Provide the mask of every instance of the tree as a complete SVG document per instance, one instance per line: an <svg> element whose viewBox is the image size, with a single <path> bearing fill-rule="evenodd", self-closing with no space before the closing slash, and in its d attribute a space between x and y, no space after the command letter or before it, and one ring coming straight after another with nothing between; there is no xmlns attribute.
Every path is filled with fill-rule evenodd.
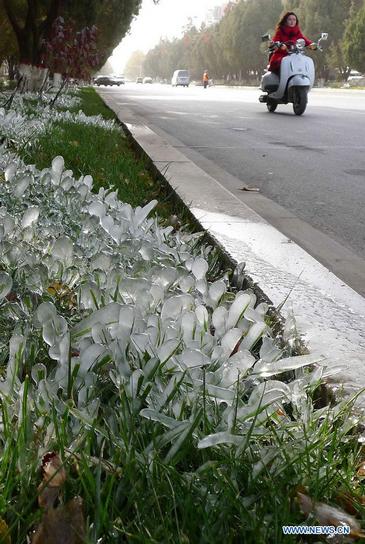
<svg viewBox="0 0 365 544"><path fill-rule="evenodd" d="M141 4L141 0L80 0L76 2L69 0L0 0L0 9L3 9L16 37L19 53L20 62L19 71L26 78L29 90L40 87L44 78L46 68L44 50L44 44L50 41L53 23L60 14L67 20L74 20L77 30L97 25L99 30L98 41L100 66L104 64L110 53L127 31L134 16L137 15Z"/></svg>
<svg viewBox="0 0 365 544"><path fill-rule="evenodd" d="M139 76L142 76L143 66L146 56L142 51L134 51L127 62L125 69L125 73L127 77L133 79Z"/></svg>
<svg viewBox="0 0 365 544"><path fill-rule="evenodd" d="M349 66L361 72L365 72L365 0L362 7L360 10L354 10L345 30L343 44L345 57Z"/></svg>

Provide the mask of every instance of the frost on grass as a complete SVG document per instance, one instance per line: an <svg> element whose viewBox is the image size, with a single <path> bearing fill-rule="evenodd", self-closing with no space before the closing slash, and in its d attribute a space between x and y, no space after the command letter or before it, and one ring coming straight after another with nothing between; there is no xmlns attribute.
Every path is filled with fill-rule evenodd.
<svg viewBox="0 0 365 544"><path fill-rule="evenodd" d="M123 388L137 412L142 410L142 417L153 413L184 423L190 430L204 395L208 419L214 419L218 435L204 437L195 422L193 435L200 448L223 442L236 445L242 443L255 420L255 430L261 433L268 418L274 417L284 423L290 421L285 411L285 405L298 406L298 389L301 403L307 403L305 389L318 382L323 370L320 364L314 372L302 369L320 362L311 356L289 357L276 345L265 320L267 304L257 304L253 292L228 293L226 277L212 283L207 278L209 267L208 258L203 249L196 251L196 235L173 234L171 227L163 228L151 214L156 202L135 209L117 199L115 192L101 189L98 194L91 193L92 179L89 175L75 180L71 171L66 171L62 157L55 157L51 167L40 172L33 167L8 165L0 185L1 208L0 251L0 315L3 332L1 342L2 379L0 386L2 394L15 402L21 393L24 376L29 373L33 377L29 395L41 411L55 403L60 412L66 408L59 400L60 389L64 398L72 396L79 415L91 422L102 408L97 395L98 382L102 377L116 390ZM74 418L71 425L75 437L79 431L80 419ZM150 422L159 420L149 415Z"/></svg>
<svg viewBox="0 0 365 544"><path fill-rule="evenodd" d="M107 130L111 130L115 128L115 122L103 119L101 115L93 116L87 116L81 110L76 113L68 111L63 108L76 107L80 101L77 97L66 94L60 96L55 107L51 107L49 99L40 100L39 96L31 93L27 93L23 95L16 94L9 110L2 107L0 102L0 142L2 138L12 145L13 149L19 150L33 143L38 137L49 129L53 123L61 121L71 123L85 124L91 126L97 126Z"/></svg>
<svg viewBox="0 0 365 544"><path fill-rule="evenodd" d="M210 251L197 243L199 236L163 227L153 215L155 201L137 209L119 201L113 189L92 193L93 180L90 174L77 178L65 167L63 157L56 157L49 168L40 171L24 164L3 146L0 150L0 391L2 404L0 427L5 438L0 444L0 455L10 435L28 438L20 454L37 450L37 457L61 445L65 457L99 467L108 472L129 451L143 474L153 472L154 463L176 465L186 456L189 460L186 481L196 472L197 483L200 456L226 452L231 462L244 459L253 480L269 469L271 477L282 474L290 459L307 459L306 445L321 443L323 433L344 407L315 409L311 394L329 371L313 356L292 357L290 322L285 333L287 345L279 348L270 330L266 304L258 304L253 291L230 292L226 276L209 282ZM46 126L48 112L29 125L22 113L0 111L0 127L7 141L17 141L15 148L35 130ZM98 460L83 450L96 437ZM347 418L345 427L335 433L344 436L357 422ZM205 508L215 510L214 501L207 501Z"/></svg>

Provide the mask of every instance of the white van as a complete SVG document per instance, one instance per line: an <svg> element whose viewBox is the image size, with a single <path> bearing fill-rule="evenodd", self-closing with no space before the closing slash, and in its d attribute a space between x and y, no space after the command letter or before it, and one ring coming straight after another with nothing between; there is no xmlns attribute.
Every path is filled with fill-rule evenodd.
<svg viewBox="0 0 365 544"><path fill-rule="evenodd" d="M188 87L190 82L190 78L188 70L182 69L178 70L175 70L173 75L172 77L171 84L173 87L181 85L182 86Z"/></svg>

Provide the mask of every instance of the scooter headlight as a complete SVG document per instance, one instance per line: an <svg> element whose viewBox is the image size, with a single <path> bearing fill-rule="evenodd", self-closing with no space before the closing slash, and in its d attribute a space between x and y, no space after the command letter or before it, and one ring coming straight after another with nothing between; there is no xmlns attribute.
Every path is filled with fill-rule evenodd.
<svg viewBox="0 0 365 544"><path fill-rule="evenodd" d="M305 47L305 40L301 38L296 41L296 45L299 50L303 50Z"/></svg>

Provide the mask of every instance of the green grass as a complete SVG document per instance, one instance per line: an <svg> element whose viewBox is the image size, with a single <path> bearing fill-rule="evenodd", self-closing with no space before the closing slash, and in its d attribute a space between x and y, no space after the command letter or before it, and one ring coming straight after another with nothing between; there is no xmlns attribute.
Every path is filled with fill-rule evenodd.
<svg viewBox="0 0 365 544"><path fill-rule="evenodd" d="M115 130L109 130L99 127L62 122L53 124L51 129L37 139L37 143L30 148L21 150L20 154L27 163L35 164L37 168L41 169L49 166L55 156L60 155L64 156L66 168L72 170L76 176L80 175L91 174L94 180L94 190L98 191L100 187L108 188L112 187L117 190L119 199L134 206L141 206L154 199L159 201L156 211L160 217L168 220L173 215L177 215L183 225L189 222L189 218L185 210L177 201L172 191L162 183L156 180L148 170L146 161L137 157L129 142L117 124ZM81 105L74 108L75 113L81 109L87 116L100 115L107 120L116 119L115 115L103 102L94 90L89 88L79 90ZM192 231L196 230L196 226L190 222L190 227Z"/></svg>
<svg viewBox="0 0 365 544"><path fill-rule="evenodd" d="M251 447L238 456L229 448L223 446L206 451L196 450L193 440L188 440L182 448L180 460L168 464L164 460L166 448L154 450L151 456L146 456L146 447L157 437L154 425L147 424L131 406L123 390L108 392L108 402L104 402L98 418L91 426L84 424L82 416L72 407L72 403L65 404L62 416L56 408L43 415L42 424L33 425L40 414L32 412L25 399L21 421L7 410L6 400L1 403L6 423L1 439L2 461L0 468L0 517L5 518L12 535L12 543L25 544L27 532L39 522L41 513L37 505L37 486L40 482L39 463L39 447L59 451L68 474L62 498L66 501L76 495L82 496L88 523L88 543L97 543L101 537L103 543L135 542L142 543L239 543L266 544L297 542L296 538L282 535L282 525L303 523L304 519L295 501L296 486L305 486L313 499L336 504L339 491L349 491L354 494L353 481L361 453L355 437L342 429L349 412L347 407L334 419L324 418L322 424L309 420L307 428L308 441L296 443L292 436L277 437L278 464L271 464L255 478L252 473L252 456L257 457L257 453ZM72 441L69 429L71 417L82 424L77 439ZM44 445L45 430L51 424L55 427L54 440ZM364 487L360 482L355 494L359 498L364 492ZM359 515L365 515L361 506L357 503Z"/></svg>

